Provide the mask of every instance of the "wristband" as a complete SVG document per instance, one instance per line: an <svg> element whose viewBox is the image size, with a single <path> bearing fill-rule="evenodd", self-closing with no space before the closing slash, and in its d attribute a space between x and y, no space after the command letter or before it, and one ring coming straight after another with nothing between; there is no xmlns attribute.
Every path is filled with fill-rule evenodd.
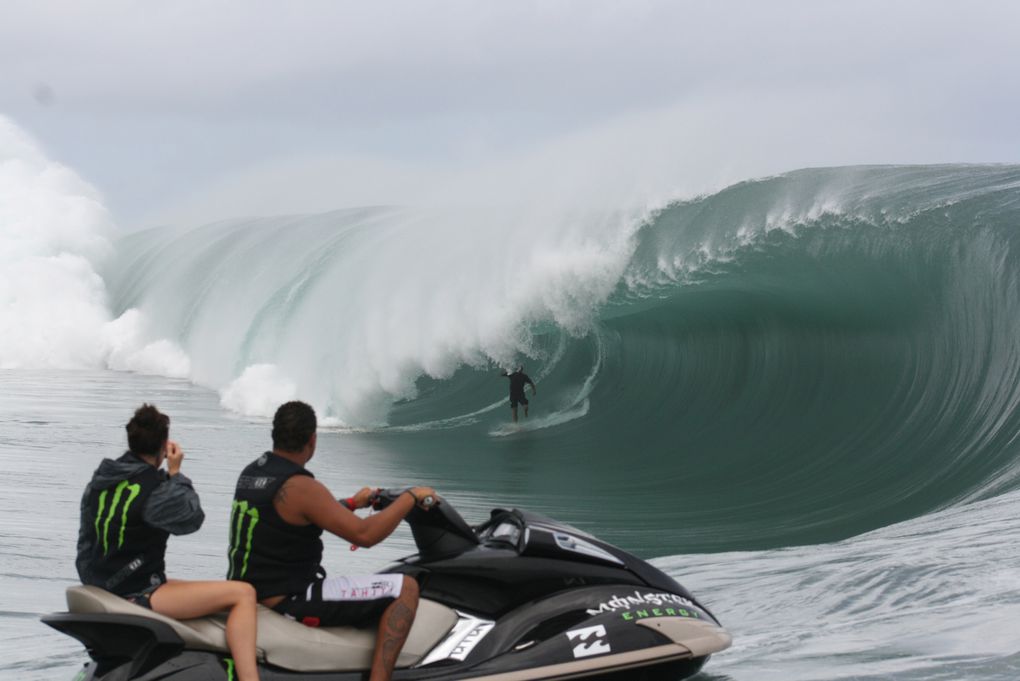
<svg viewBox="0 0 1020 681"><path fill-rule="evenodd" d="M407 489L409 490L405 490L405 492L411 495L416 505L420 503L420 501L418 498L411 489Z"/></svg>
<svg viewBox="0 0 1020 681"><path fill-rule="evenodd" d="M350 497L341 502L344 506L353 511L357 508L355 499L354 497Z"/></svg>

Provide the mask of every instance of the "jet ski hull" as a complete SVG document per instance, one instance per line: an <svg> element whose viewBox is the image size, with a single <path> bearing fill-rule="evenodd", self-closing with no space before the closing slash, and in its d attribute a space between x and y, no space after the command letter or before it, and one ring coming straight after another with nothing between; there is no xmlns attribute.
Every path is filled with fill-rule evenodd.
<svg viewBox="0 0 1020 681"><path fill-rule="evenodd" d="M406 670L396 670L393 676L394 681L408 681L422 679L438 681L474 679L478 681L523 681L543 679L596 679L600 681L676 681L688 678L702 669L706 658L648 664L639 667L631 665L623 666L616 671L604 671L595 676L586 671L550 676L539 670L531 670L521 675L514 674L479 677L459 675L432 675L426 676ZM95 675L96 663L88 663L71 681L112 681L116 679L131 678L139 681L236 681L236 677L225 660L214 654L191 651L187 651L179 656L141 676L133 677ZM366 677L366 672L339 672L299 673L260 666L260 681L363 681Z"/></svg>
<svg viewBox="0 0 1020 681"><path fill-rule="evenodd" d="M732 639L710 611L679 583L644 561L575 528L530 512L495 509L487 523L472 528L445 501L429 512L415 510L407 517L420 552L384 570L407 574L419 582L422 596L412 628L400 653L393 678L398 681L519 681L586 678L657 681L675 681L696 674L711 654L729 647ZM68 588L68 612L43 617L45 623L82 642L92 659L74 681L233 681L233 662L226 644L223 614L181 622L140 607L91 585ZM260 606L258 613L258 654L262 681L361 681L370 667L375 641L373 629L309 627Z"/></svg>
<svg viewBox="0 0 1020 681"><path fill-rule="evenodd" d="M610 586L569 591L519 609L494 622L463 615L430 652L409 666L395 670L394 679L502 681L526 681L532 679L610 678L673 681L696 674L711 653L729 646L730 637L705 610L679 595L653 591L625 590ZM59 613L42 618L45 623L83 643L94 659L74 681L210 681L233 680L233 664L223 643L186 643L179 631L155 615L111 613ZM330 650L320 650L320 660L308 659L306 670L286 669L272 663L281 643L259 639L262 681L280 680L353 681L362 679L366 665L353 661L353 669L314 669L330 662ZM269 610L260 610L260 623L271 625L285 619ZM194 645L218 646L220 650L194 650ZM336 660L341 660L345 651L336 651ZM309 628L287 621L301 631Z"/></svg>

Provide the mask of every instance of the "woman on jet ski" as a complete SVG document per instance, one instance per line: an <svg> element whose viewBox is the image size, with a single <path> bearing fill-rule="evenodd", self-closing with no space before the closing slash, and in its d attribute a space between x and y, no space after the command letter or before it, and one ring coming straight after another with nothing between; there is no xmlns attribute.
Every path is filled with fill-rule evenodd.
<svg viewBox="0 0 1020 681"><path fill-rule="evenodd" d="M164 557L169 534L182 535L198 531L204 520L204 514L190 480L179 471L185 455L177 443L169 440L169 417L151 405L143 404L126 426L129 450L117 459L103 459L83 493L76 565L82 583L103 588L141 606L175 619L189 619L230 609L225 634L239 681L257 681L256 644L256 601L254 588L245 582L167 580ZM167 471L160 470L165 460Z"/></svg>

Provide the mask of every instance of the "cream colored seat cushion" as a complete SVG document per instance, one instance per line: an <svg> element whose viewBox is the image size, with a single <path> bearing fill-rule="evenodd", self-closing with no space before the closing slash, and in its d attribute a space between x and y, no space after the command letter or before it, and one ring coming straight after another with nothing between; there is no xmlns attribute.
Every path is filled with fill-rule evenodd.
<svg viewBox="0 0 1020 681"><path fill-rule="evenodd" d="M370 669L375 642L375 630L346 627L314 628L306 626L259 605L258 614L258 658L272 665L296 671L341 671ZM229 654L225 637L225 613L181 622L156 613L94 586L74 586L67 589L68 611L75 613L98 613L127 614L150 618L171 626L189 648ZM453 610L433 601L422 599L410 633L397 661L397 667L408 667L421 660L445 635L458 619Z"/></svg>

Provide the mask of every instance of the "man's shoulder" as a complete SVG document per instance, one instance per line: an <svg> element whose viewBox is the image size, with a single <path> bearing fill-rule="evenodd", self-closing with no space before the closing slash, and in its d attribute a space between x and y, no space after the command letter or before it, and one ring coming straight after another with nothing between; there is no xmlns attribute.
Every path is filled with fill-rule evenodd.
<svg viewBox="0 0 1020 681"><path fill-rule="evenodd" d="M293 476L314 477L312 473L300 465L267 451L254 460L248 463L241 471L238 478L238 486L250 486L251 481L256 480L261 482L255 487L264 487L268 481L285 480Z"/></svg>
<svg viewBox="0 0 1020 681"><path fill-rule="evenodd" d="M294 475L284 482L277 491L273 499L273 505L277 512L286 522L300 527L310 525L316 527L321 527L314 519L319 518L338 502L324 484L310 476Z"/></svg>
<svg viewBox="0 0 1020 681"><path fill-rule="evenodd" d="M284 481L277 490L274 501L279 502L287 502L295 505L300 508L307 508L311 505L322 504L324 498L332 499L328 489L311 475L303 475L295 474Z"/></svg>
<svg viewBox="0 0 1020 681"><path fill-rule="evenodd" d="M324 488L324 485L311 475L293 474L284 481L283 486L285 487L305 489L320 488Z"/></svg>

